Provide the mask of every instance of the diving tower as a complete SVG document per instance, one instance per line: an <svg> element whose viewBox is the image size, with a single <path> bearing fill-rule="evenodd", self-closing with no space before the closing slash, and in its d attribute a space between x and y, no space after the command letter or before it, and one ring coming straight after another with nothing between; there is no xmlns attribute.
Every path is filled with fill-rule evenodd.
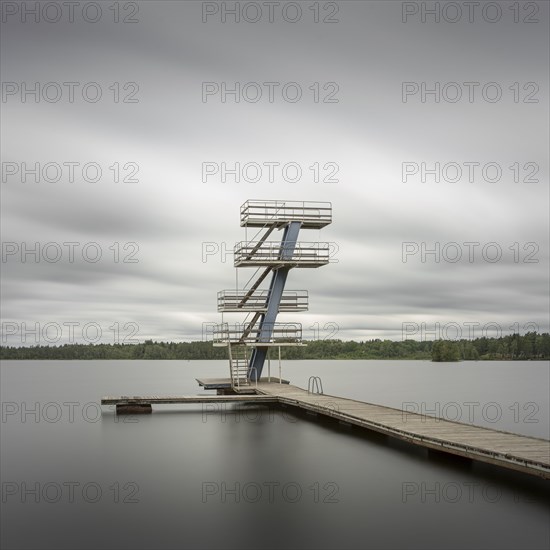
<svg viewBox="0 0 550 550"><path fill-rule="evenodd" d="M321 229L332 223L332 204L327 202L273 200L248 200L240 207L240 226L245 228L247 238L249 227L257 230L254 239L237 242L234 248L234 266L237 270L251 267L257 269L243 288L218 291L217 308L222 314L222 323L213 327L213 346L228 346L231 385L235 388L247 386L260 379L269 347L303 346L301 323L277 323L277 314L307 311L309 306L309 297L306 290L285 290L289 271L294 268L317 268L330 263L330 242L298 241L300 231L304 229ZM247 318L241 323L230 324L223 321L223 313L241 313L245 313ZM282 231L281 240L272 240L275 230ZM260 288L263 283L268 288Z"/></svg>

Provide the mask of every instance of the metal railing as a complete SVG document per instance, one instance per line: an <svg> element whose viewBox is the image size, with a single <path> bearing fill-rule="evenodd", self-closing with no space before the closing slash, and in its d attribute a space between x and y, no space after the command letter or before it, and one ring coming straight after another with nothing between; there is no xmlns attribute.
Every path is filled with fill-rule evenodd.
<svg viewBox="0 0 550 550"><path fill-rule="evenodd" d="M217 307L219 312L233 312L266 311L269 294L269 290L258 290L249 295L248 291L244 289L242 290L223 290L218 292L217 301ZM295 312L308 310L308 292L304 290L293 291L291 290L285 290L282 295L279 307L279 312Z"/></svg>
<svg viewBox="0 0 550 550"><path fill-rule="evenodd" d="M308 394L322 394L324 393L321 378L318 376L310 376L308 380Z"/></svg>
<svg viewBox="0 0 550 550"><path fill-rule="evenodd" d="M213 337L213 345L243 344L246 345L292 345L301 344L302 338L302 327L301 323L272 323L270 327L272 336L268 339L260 339L260 332L261 330L259 324L249 329L247 334L243 337L243 332L248 329L248 325L238 323L232 324L226 323L222 323L213 327L212 333ZM265 324L262 327L267 328Z"/></svg>
<svg viewBox="0 0 550 550"><path fill-rule="evenodd" d="M283 253L287 251L284 245L279 241L265 241L260 244L254 241L242 241L235 244L234 251L234 266L270 266L293 265L303 267L316 267L328 264L330 260L330 242L297 242L290 257L283 258Z"/></svg>
<svg viewBox="0 0 550 550"><path fill-rule="evenodd" d="M258 385L258 380L257 371L256 367L251 367L250 371L252 375L252 373L254 373L254 377L253 377L255 384L256 389ZM252 377L251 375L251 379ZM250 383L250 380L249 381Z"/></svg>
<svg viewBox="0 0 550 550"><path fill-rule="evenodd" d="M303 228L320 228L324 227L332 222L332 204L328 202L305 201L249 200L244 203L241 207L241 226L260 227L272 224L283 224L295 221L301 222Z"/></svg>

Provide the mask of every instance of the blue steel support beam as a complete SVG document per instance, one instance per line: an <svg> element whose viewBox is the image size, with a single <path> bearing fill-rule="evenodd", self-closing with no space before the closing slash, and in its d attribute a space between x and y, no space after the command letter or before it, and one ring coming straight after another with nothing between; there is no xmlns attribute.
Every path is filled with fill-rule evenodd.
<svg viewBox="0 0 550 550"><path fill-rule="evenodd" d="M290 267L282 267L273 271L273 273L268 295L267 310L262 317L260 322L258 342L269 342L272 336L274 325L279 309L280 303ZM282 260L292 259L301 225L301 222L292 222L285 227L281 245L281 252L280 256ZM253 352L249 364L248 377L253 381L260 378L263 368L268 349L267 347L256 347Z"/></svg>

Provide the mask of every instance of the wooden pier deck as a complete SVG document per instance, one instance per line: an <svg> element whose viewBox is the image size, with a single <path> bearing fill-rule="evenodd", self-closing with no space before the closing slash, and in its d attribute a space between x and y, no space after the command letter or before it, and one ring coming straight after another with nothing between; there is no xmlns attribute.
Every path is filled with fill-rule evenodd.
<svg viewBox="0 0 550 550"><path fill-rule="evenodd" d="M310 393L306 390L287 384L260 382L256 388L259 393L266 396L277 396L281 404L293 406L337 419L344 422L394 437L421 446L516 470L550 479L550 441L436 418L429 416L406 412L402 410L324 394Z"/></svg>
<svg viewBox="0 0 550 550"><path fill-rule="evenodd" d="M242 395L221 393L230 391L231 383L229 379L199 379L200 386L211 389L217 388L219 395L185 396L138 396L104 397L101 401L102 405L116 405L117 412L145 412L151 412L152 404L178 404L224 402L270 403L294 407L336 419L342 422L397 438L416 445L472 459L550 479L550 441L437 418L408 412L393 408L325 394L311 393L287 382L271 381L263 378L258 383L242 388Z"/></svg>

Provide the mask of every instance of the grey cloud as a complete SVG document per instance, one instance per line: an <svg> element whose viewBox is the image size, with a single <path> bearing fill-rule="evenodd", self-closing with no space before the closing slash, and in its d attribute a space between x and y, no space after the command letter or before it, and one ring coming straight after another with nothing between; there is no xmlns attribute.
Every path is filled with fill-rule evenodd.
<svg viewBox="0 0 550 550"><path fill-rule="evenodd" d="M139 321L141 336L167 340L200 337L201 323L216 319L216 291L236 285L231 255L202 257L204 242L230 248L245 235L239 224L239 206L248 198L332 201L335 223L321 231L304 231L301 239L337 242L339 262L316 270L293 270L287 287L310 290L311 312L302 316L303 323L337 321L341 338L400 337L401 323L411 319L468 322L495 319L504 324L535 322L548 331L548 33L545 25L495 24L402 24L399 2L342 2L339 25L294 24L201 24L199 2L141 2L139 25L4 24L1 40L2 81L99 81L109 100L98 103L21 103L11 99L2 105L2 160L24 162L95 161L108 168L112 163L134 161L140 165L139 184L117 184L112 182L2 183L2 241L97 241L107 250L112 243L135 241L139 246L139 263L23 263L10 260L2 264L2 320L65 320L71 316ZM405 81L470 81L498 81L507 95L512 82L539 82L538 104L500 103L402 102L400 85ZM298 104L201 101L201 82L294 81L304 84L335 81L340 87L338 104L314 103L309 96ZM298 161L309 178L312 162L338 162L340 183L262 183L200 181L203 162ZM418 162L498 162L504 170L502 182L401 182L402 161ZM507 254L500 262L423 263L416 257L402 262L402 242L497 242ZM109 82L139 82L139 104L110 102ZM513 183L509 165L531 161L539 163L538 184ZM507 247L515 243L537 242L539 264L516 262ZM253 271L241 270L241 284ZM548 16L547 6L541 4L541 19Z"/></svg>

